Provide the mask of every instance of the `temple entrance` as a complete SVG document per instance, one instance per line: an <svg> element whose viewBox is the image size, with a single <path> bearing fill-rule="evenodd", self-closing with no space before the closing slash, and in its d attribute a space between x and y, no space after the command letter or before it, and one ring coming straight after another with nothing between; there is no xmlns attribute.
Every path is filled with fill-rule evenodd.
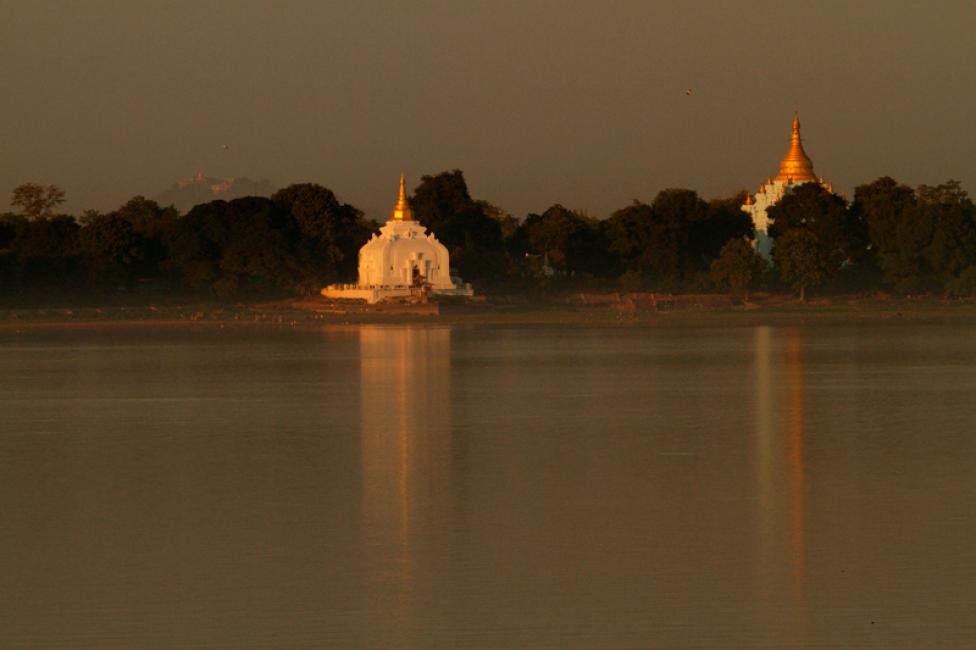
<svg viewBox="0 0 976 650"><path fill-rule="evenodd" d="M429 284L429 280L431 268L431 261L420 259L411 261L409 267L409 273L408 271L410 286L419 287Z"/></svg>

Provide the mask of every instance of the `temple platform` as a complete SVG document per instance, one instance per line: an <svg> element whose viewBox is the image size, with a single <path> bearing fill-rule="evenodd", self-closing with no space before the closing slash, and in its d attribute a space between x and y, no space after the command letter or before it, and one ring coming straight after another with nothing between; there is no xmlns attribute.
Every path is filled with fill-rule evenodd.
<svg viewBox="0 0 976 650"><path fill-rule="evenodd" d="M321 290L321 296L332 299L364 300L369 304L374 304L388 300L416 298L420 299L422 292L421 288L408 286L364 286L352 284L338 284L328 286ZM431 289L430 294L434 296L442 295L447 296L472 297L474 293L470 284L465 283L451 288Z"/></svg>

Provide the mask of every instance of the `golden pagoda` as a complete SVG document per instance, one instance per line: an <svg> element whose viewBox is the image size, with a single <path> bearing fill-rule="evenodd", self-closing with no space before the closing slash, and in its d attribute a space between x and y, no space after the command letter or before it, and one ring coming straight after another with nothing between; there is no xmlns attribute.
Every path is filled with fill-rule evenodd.
<svg viewBox="0 0 976 650"><path fill-rule="evenodd" d="M813 170L813 164L803 148L800 133L800 122L795 114L792 126L792 132L790 149L781 161L778 175L774 178L778 181L797 183L808 182L817 180Z"/></svg>
<svg viewBox="0 0 976 650"><path fill-rule="evenodd" d="M771 222L766 210L783 199L783 197L802 185L808 183L817 183L831 193L833 188L829 181L825 184L822 176L818 178L814 173L813 164L803 148L798 117L795 113L792 125L792 134L790 148L781 161L778 174L773 178L767 177L766 182L760 185L758 193L747 198L741 209L750 215L755 231L755 250L768 261L771 261L772 240L768 233Z"/></svg>
<svg viewBox="0 0 976 650"><path fill-rule="evenodd" d="M413 221L413 216L412 211L407 201L405 193L404 176L403 172L401 171L399 183L399 193L397 202L392 212L391 219L397 221Z"/></svg>

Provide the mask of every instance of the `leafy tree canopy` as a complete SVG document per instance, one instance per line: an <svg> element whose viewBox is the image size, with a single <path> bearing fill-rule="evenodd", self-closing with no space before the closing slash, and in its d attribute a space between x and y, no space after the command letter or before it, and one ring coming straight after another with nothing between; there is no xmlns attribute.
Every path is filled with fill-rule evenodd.
<svg viewBox="0 0 976 650"><path fill-rule="evenodd" d="M889 177L881 177L873 182L855 188L854 200L850 208L855 218L866 225L870 246L869 251L888 284L900 291L911 291L921 286L923 273L921 251L931 238L931 234L916 221L916 198L913 190Z"/></svg>
<svg viewBox="0 0 976 650"><path fill-rule="evenodd" d="M634 199L631 205L616 211L600 225L608 242L608 248L611 255L615 256L619 270L639 274L650 266L649 257L650 240L652 235L653 212L651 206Z"/></svg>
<svg viewBox="0 0 976 650"><path fill-rule="evenodd" d="M799 292L800 300L805 301L807 288L820 286L837 272L836 257L830 244L825 244L812 229L795 228L785 232L776 240L773 253L777 269L782 280Z"/></svg>
<svg viewBox="0 0 976 650"><path fill-rule="evenodd" d="M611 266L607 251L608 244L598 222L556 203L540 215L530 214L514 236L522 243L523 252L542 257L553 268L566 273L586 273L592 275L602 275L607 273Z"/></svg>
<svg viewBox="0 0 976 650"><path fill-rule="evenodd" d="M79 242L80 248L85 257L91 279L97 283L101 282L124 283L131 281L137 273L134 269L146 259L146 240L136 230L132 222L114 213L95 218L79 230Z"/></svg>
<svg viewBox="0 0 976 650"><path fill-rule="evenodd" d="M432 176L423 176L409 200L416 219L431 231L449 250L452 263L465 279L477 280L498 278L507 271L509 265L503 247L501 222L489 215L485 205L472 199L461 171L457 169Z"/></svg>
<svg viewBox="0 0 976 650"><path fill-rule="evenodd" d="M673 290L681 286L682 282L696 269L698 260L693 259L691 241L691 225L706 219L708 206L693 190L672 188L659 192L651 206L652 212L651 232L648 244L650 249L649 265L654 284L662 288Z"/></svg>
<svg viewBox="0 0 976 650"><path fill-rule="evenodd" d="M54 216L54 209L65 201L65 192L54 185L43 186L29 181L13 189L10 205L21 208L22 215L30 219L46 219Z"/></svg>
<svg viewBox="0 0 976 650"><path fill-rule="evenodd" d="M220 295L227 295L243 289L261 292L274 288L295 290L308 280L295 249L299 237L298 228L283 207L270 199L247 197L226 202L218 200L194 207L180 222L171 247L173 254L169 264L190 288L211 289Z"/></svg>
<svg viewBox="0 0 976 650"><path fill-rule="evenodd" d="M331 190L316 184L305 183L291 185L275 193L270 199L284 207L292 216L306 242L305 264L310 266L322 282L338 279L353 280L357 273L359 248L368 240L372 229L363 218L362 212L350 205L340 201Z"/></svg>
<svg viewBox="0 0 976 650"><path fill-rule="evenodd" d="M432 176L424 175L409 201L415 218L435 234L440 241L450 250L460 247L475 246L492 250L501 250L501 224L487 214L483 206L471 198L462 171L457 169Z"/></svg>
<svg viewBox="0 0 976 650"><path fill-rule="evenodd" d="M16 224L16 232L10 244L10 253L17 263L20 284L26 285L42 286L71 284L76 281L78 269L78 236L79 226L71 217L63 216L54 217L20 222Z"/></svg>
<svg viewBox="0 0 976 650"><path fill-rule="evenodd" d="M945 289L966 269L976 264L976 208L958 181L951 180L938 186L920 186L917 191L916 220L920 228L931 233L929 243L923 250L923 257L935 278Z"/></svg>
<svg viewBox="0 0 976 650"><path fill-rule="evenodd" d="M850 246L852 240L848 225L846 205L842 199L815 183L804 183L785 195L780 201L766 210L771 222L769 233L775 240L791 230L802 229L812 232L825 241L837 244L838 249L845 250Z"/></svg>
<svg viewBox="0 0 976 650"><path fill-rule="evenodd" d="M711 261L719 257L723 246L734 240L753 239L755 235L751 217L740 208L745 201L745 191L733 197L721 199L714 199L708 202L707 210L703 219L691 222L690 243L692 259L698 263L699 268L707 268Z"/></svg>
<svg viewBox="0 0 976 650"><path fill-rule="evenodd" d="M713 260L710 265L709 275L714 285L721 289L729 291L734 294L744 294L749 286L763 277L768 267L765 261L754 249L748 240L743 237L730 240L724 244L717 259Z"/></svg>

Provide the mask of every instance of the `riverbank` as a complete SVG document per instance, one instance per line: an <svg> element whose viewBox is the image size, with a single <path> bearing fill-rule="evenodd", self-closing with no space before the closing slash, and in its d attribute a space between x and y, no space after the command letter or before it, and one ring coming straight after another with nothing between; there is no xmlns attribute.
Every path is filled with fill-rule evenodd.
<svg viewBox="0 0 976 650"><path fill-rule="evenodd" d="M246 304L184 304L65 308L0 309L0 330L115 328L306 328L327 325L386 324L528 325L685 326L716 326L791 325L852 322L927 322L971 320L976 324L976 300L951 300L931 296L900 298L884 295L821 298L803 303L778 294L760 294L747 301L734 301L727 296L711 294L681 295L662 294L574 293L543 301L531 300L521 296L505 296L474 301L446 301L426 303L397 303L374 305L333 301L318 297Z"/></svg>

